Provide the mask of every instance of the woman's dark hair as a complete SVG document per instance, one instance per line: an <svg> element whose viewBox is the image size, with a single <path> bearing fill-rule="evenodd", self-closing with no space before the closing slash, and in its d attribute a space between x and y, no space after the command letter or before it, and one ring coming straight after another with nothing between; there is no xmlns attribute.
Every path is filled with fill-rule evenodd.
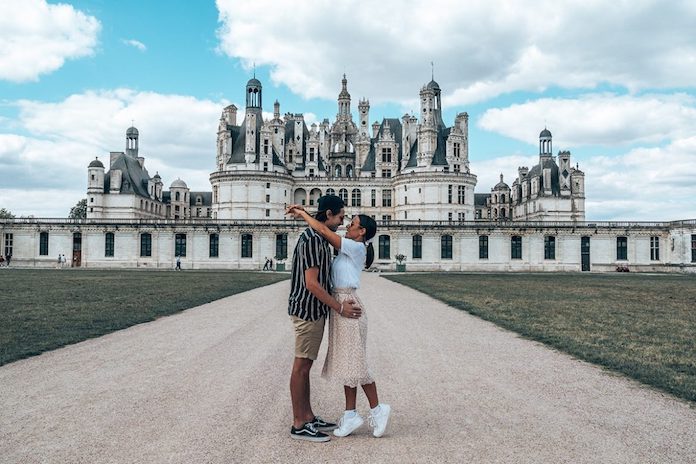
<svg viewBox="0 0 696 464"><path fill-rule="evenodd" d="M373 238L376 234L377 228L376 221L371 217L364 214L360 214L358 215L360 226L364 228L366 231L364 238L365 242ZM365 266L366 269L370 267L374 260L374 248L371 242L367 247L366 265Z"/></svg>

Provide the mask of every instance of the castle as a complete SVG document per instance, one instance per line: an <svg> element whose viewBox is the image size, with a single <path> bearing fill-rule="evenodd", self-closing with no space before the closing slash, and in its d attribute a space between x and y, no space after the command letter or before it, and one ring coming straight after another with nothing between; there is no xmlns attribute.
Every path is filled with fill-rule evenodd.
<svg viewBox="0 0 696 464"><path fill-rule="evenodd" d="M223 108L216 135L215 168L210 175L211 191L191 191L181 178L174 179L167 191L158 173L151 177L139 149L139 131L133 126L126 131L126 150L109 153L108 170L98 158L88 163L87 219L0 219L0 249L20 266L52 267L58 253L71 257L72 267L109 268L171 268L177 256L185 268L261 270L267 256L282 262L305 226L303 222L285 218L285 206L294 202L312 209L321 195L336 194L344 200L349 215L361 212L377 218L375 269L394 270L397 258L406 255L409 271L605 271L696 272L696 220L661 222L585 221L585 174L573 164L568 150L553 156L551 131L544 127L539 136L539 161L534 167L520 167L510 186L502 179L486 193L473 193L478 179L470 169L469 156L468 113L460 112L448 128L442 120L441 87L433 80L420 89L420 116L407 115L369 124L370 101L363 99L358 102L358 121L353 120L347 79L343 76L335 121L307 125L302 114L290 113L280 116L280 105L276 100L272 119L263 120L261 82L254 78L246 84L244 117L239 124L235 105Z"/></svg>
<svg viewBox="0 0 696 464"><path fill-rule="evenodd" d="M326 119L307 128L302 114L286 113L281 119L280 104L276 100L272 119L263 120L262 83L253 77L246 85L246 107L243 120L238 122L236 105L223 108L217 131L215 170L210 176L211 192L191 192L181 179L173 180L169 191L164 191L161 176L150 177L139 154L139 132L133 126L126 131L126 151L111 153L108 172L98 158L88 166L88 219L184 219L197 218L230 219L283 219L286 204L294 203L313 206L320 195L331 193L340 196L348 206L381 220L514 221L525 220L558 221L584 221L584 173L571 165L570 152L564 151L553 157L551 132L544 128L539 137L539 163L531 169L522 166L511 188L501 180L488 194L475 194L476 176L469 170L468 113L458 113L450 128L442 120L441 89L434 79L420 89L420 122L413 114L369 124L370 103L366 98L359 101L357 124L351 113L351 98L344 75L337 101L338 111L333 124Z"/></svg>

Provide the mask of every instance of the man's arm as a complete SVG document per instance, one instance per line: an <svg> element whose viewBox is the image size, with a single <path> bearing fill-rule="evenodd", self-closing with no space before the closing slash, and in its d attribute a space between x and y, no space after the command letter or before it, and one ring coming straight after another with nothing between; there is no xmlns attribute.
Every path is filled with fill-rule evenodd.
<svg viewBox="0 0 696 464"><path fill-rule="evenodd" d="M355 300L346 300L341 304L322 287L318 280L319 267L312 267L305 270L305 282L307 290L311 292L315 297L335 311L340 315L344 317L357 318L361 316L361 308L355 304ZM343 308L341 311L341 305Z"/></svg>

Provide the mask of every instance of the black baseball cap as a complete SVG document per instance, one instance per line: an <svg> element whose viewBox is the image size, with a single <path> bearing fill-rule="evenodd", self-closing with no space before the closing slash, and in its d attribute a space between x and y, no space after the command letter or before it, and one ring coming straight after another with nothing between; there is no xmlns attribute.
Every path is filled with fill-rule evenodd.
<svg viewBox="0 0 696 464"><path fill-rule="evenodd" d="M344 201L339 197L335 195L324 195L318 199L318 213L323 212L330 210L335 211L339 210L345 207Z"/></svg>

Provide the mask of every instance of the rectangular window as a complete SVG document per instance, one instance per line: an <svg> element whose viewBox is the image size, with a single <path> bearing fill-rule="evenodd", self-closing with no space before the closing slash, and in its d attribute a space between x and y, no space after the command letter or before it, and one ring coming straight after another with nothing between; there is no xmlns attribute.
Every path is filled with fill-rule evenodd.
<svg viewBox="0 0 696 464"><path fill-rule="evenodd" d="M268 171L268 162L264 162L263 165L263 171L266 172Z"/></svg>
<svg viewBox="0 0 696 464"><path fill-rule="evenodd" d="M452 204L453 191L453 187L452 185L448 185L448 203Z"/></svg>
<svg viewBox="0 0 696 464"><path fill-rule="evenodd" d="M522 236L511 236L511 259L522 259Z"/></svg>
<svg viewBox="0 0 696 464"><path fill-rule="evenodd" d="M376 207L376 190L372 189L374 190L371 190L371 205L372 207Z"/></svg>
<svg viewBox="0 0 696 464"><path fill-rule="evenodd" d="M113 257L114 255L114 246L115 238L114 233L108 231L105 235L105 257Z"/></svg>
<svg viewBox="0 0 696 464"><path fill-rule="evenodd" d="M286 259L287 257L288 235L283 233L284 234L276 234L276 244L275 259L279 260L282 259Z"/></svg>
<svg viewBox="0 0 696 464"><path fill-rule="evenodd" d="M186 257L186 234L175 234L175 256Z"/></svg>
<svg viewBox="0 0 696 464"><path fill-rule="evenodd" d="M390 207L392 206L391 197L391 190L385 189L386 190L382 190L382 206L385 207Z"/></svg>
<svg viewBox="0 0 696 464"><path fill-rule="evenodd" d="M692 234L691 237L691 262L696 262L696 235Z"/></svg>
<svg viewBox="0 0 696 464"><path fill-rule="evenodd" d="M465 204L465 186L458 186L458 204Z"/></svg>
<svg viewBox="0 0 696 464"><path fill-rule="evenodd" d="M270 209L266 209L265 211L265 215L266 217L270 217Z"/></svg>
<svg viewBox="0 0 696 464"><path fill-rule="evenodd" d="M219 255L219 234L214 233L209 235L209 257L218 257Z"/></svg>
<svg viewBox="0 0 696 464"><path fill-rule="evenodd" d="M441 238L441 259L452 259L452 235L442 235Z"/></svg>
<svg viewBox="0 0 696 464"><path fill-rule="evenodd" d="M315 170L312 168L310 168L309 173L309 177L314 177L315 175Z"/></svg>
<svg viewBox="0 0 696 464"><path fill-rule="evenodd" d="M268 139L264 139L264 154L269 154L269 141Z"/></svg>
<svg viewBox="0 0 696 464"><path fill-rule="evenodd" d="M4 238L4 255L5 257L10 256L13 254L13 234L11 233L5 233Z"/></svg>
<svg viewBox="0 0 696 464"><path fill-rule="evenodd" d="M616 246L617 244L617 260L627 260L627 237L617 237Z"/></svg>
<svg viewBox="0 0 696 464"><path fill-rule="evenodd" d="M140 257L150 257L152 254L152 238L150 233L143 233L140 237Z"/></svg>
<svg viewBox="0 0 696 464"><path fill-rule="evenodd" d="M390 237L387 235L380 235L378 241L378 255L379 259L390 259Z"/></svg>
<svg viewBox="0 0 696 464"><path fill-rule="evenodd" d="M453 144L453 152L454 158L459 159L461 154L461 147L460 143L456 142L454 143Z"/></svg>
<svg viewBox="0 0 696 464"><path fill-rule="evenodd" d="M655 261L659 261L659 237L655 236L651 236L653 237L650 237L650 250L651 260Z"/></svg>
<svg viewBox="0 0 696 464"><path fill-rule="evenodd" d="M385 163L391 163L392 161L392 152L391 148L382 148L382 162Z"/></svg>
<svg viewBox="0 0 696 464"><path fill-rule="evenodd" d="M265 197L266 202L269 203L270 201L270 195L267 194Z"/></svg>
<svg viewBox="0 0 696 464"><path fill-rule="evenodd" d="M453 169L454 172L457 173L461 172L460 165L458 164L454 164Z"/></svg>
<svg viewBox="0 0 696 464"><path fill-rule="evenodd" d="M555 260L555 236L544 236L544 259L551 260Z"/></svg>
<svg viewBox="0 0 696 464"><path fill-rule="evenodd" d="M360 207L361 205L361 191L358 189L353 189L351 193L351 206L356 207Z"/></svg>
<svg viewBox="0 0 696 464"><path fill-rule="evenodd" d="M450 221L450 223L453 219L453 214L452 212L448 212L448 221Z"/></svg>
<svg viewBox="0 0 696 464"><path fill-rule="evenodd" d="M391 215L382 215L382 221L391 221Z"/></svg>
<svg viewBox="0 0 696 464"><path fill-rule="evenodd" d="M422 259L422 236L420 235L414 235L412 239L412 257L415 259Z"/></svg>
<svg viewBox="0 0 696 464"><path fill-rule="evenodd" d="M251 234L242 234L241 239L241 258L253 258L252 252L253 246L253 238Z"/></svg>
<svg viewBox="0 0 696 464"><path fill-rule="evenodd" d="M391 176L391 170L389 169L383 169L382 172L382 177L385 178L390 178Z"/></svg>
<svg viewBox="0 0 696 464"><path fill-rule="evenodd" d="M40 235L40 247L39 254L43 256L47 256L49 253L49 233L47 232L41 232Z"/></svg>
<svg viewBox="0 0 696 464"><path fill-rule="evenodd" d="M464 212L459 212L458 215L458 219L461 223L462 222L466 220Z"/></svg>
<svg viewBox="0 0 696 464"><path fill-rule="evenodd" d="M313 147L309 149L309 160L310 162L314 162L315 154L315 150Z"/></svg>
<svg viewBox="0 0 696 464"><path fill-rule="evenodd" d="M488 259L488 236L482 235L483 236L479 236L479 259Z"/></svg>

